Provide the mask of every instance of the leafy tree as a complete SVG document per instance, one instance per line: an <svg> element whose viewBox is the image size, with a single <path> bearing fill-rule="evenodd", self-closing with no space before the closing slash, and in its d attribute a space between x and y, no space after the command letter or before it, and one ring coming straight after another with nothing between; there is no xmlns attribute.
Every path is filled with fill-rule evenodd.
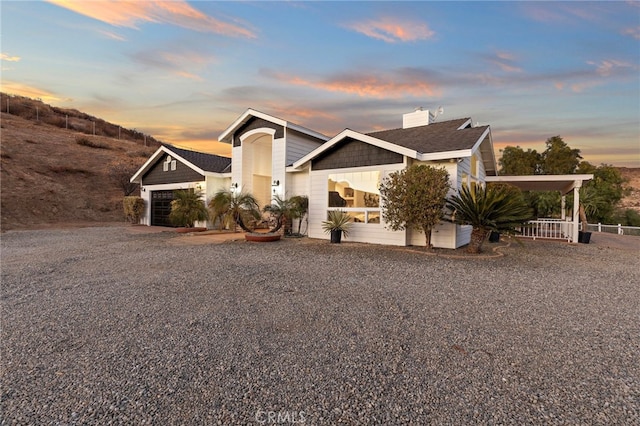
<svg viewBox="0 0 640 426"><path fill-rule="evenodd" d="M396 230L413 229L422 231L425 235L427 248L431 249L431 230L441 219L446 200L444 200L450 187L449 182L449 175L445 169L424 165L414 165L406 169L392 173L380 185L383 218L391 229Z"/></svg>
<svg viewBox="0 0 640 426"><path fill-rule="evenodd" d="M501 149L502 155L499 161L500 167L500 174L509 176L522 175L528 175L539 174L541 165L541 155L535 150L528 149L526 152L520 147L508 146L502 150Z"/></svg>
<svg viewBox="0 0 640 426"><path fill-rule="evenodd" d="M233 192L229 190L220 190L214 196L209 203L209 207L214 217L219 220L222 228L224 223L234 223L241 227L244 231L249 232L253 231L245 224L251 219L258 219L260 216L259 206L255 198L252 194L243 191L237 192Z"/></svg>
<svg viewBox="0 0 640 426"><path fill-rule="evenodd" d="M203 221L208 219L209 215L200 191L186 190L176 190L174 193L174 198L171 202L171 211L169 215L169 219L174 225L183 226L189 228L193 227L196 221Z"/></svg>
<svg viewBox="0 0 640 426"><path fill-rule="evenodd" d="M581 162L578 168L578 173L584 173L593 174L594 178L584 184L580 191L580 200L583 205L583 212L585 215L581 219L584 223L587 219L592 222L609 223L613 222L613 217L616 207L622 198L627 194L629 189L624 186L626 182L620 173L618 169L610 165L603 164L596 167L587 162Z"/></svg>
<svg viewBox="0 0 640 426"><path fill-rule="evenodd" d="M521 226L533 217L530 209L519 190L508 185L496 185L485 188L476 184L470 189L464 185L459 193L447 201L447 208L452 211L450 220L458 224L469 225L473 227L471 238L467 251L471 253L480 253L484 242L491 231L515 233L517 227Z"/></svg>
<svg viewBox="0 0 640 426"><path fill-rule="evenodd" d="M541 174L574 174L580 162L581 157L579 149L571 149L563 140L561 136L554 136L546 140L546 149L541 155Z"/></svg>

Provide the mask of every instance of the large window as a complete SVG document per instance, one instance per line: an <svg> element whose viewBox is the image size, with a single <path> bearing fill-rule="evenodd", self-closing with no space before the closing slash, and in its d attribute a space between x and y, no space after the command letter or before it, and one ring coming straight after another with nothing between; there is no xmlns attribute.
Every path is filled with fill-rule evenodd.
<svg viewBox="0 0 640 426"><path fill-rule="evenodd" d="M380 178L380 171L369 171L367 172L341 173L333 174L328 175L328 204L329 210L342 210L347 212L351 217L352 222L359 223L380 223L380 196L379 192Z"/></svg>

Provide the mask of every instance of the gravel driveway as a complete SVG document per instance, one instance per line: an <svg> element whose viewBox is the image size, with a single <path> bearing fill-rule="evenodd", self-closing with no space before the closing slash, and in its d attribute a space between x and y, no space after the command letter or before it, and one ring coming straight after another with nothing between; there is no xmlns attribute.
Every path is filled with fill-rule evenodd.
<svg viewBox="0 0 640 426"><path fill-rule="evenodd" d="M124 227L11 232L2 234L2 354L0 366L1 424L523 424L640 424L640 275L638 252L599 246L530 241L504 249L506 257L484 260L443 258L381 246L294 239L271 243L230 242L218 244L176 245L174 233L132 234Z"/></svg>

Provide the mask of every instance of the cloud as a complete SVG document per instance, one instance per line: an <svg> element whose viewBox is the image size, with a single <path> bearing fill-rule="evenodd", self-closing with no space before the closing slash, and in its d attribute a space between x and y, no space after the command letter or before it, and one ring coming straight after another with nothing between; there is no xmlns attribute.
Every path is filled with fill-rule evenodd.
<svg viewBox="0 0 640 426"><path fill-rule="evenodd" d="M378 20L370 20L350 23L343 25L347 28L365 35L372 38L382 40L389 43L402 42L407 42L432 38L436 34L425 23L419 22L404 21L394 18L382 18Z"/></svg>
<svg viewBox="0 0 640 426"><path fill-rule="evenodd" d="M587 62L588 64L596 66L596 73L603 77L607 77L613 74L617 73L617 71L621 69L634 68L633 64L621 61L613 60L604 60L599 63L591 62Z"/></svg>
<svg viewBox="0 0 640 426"><path fill-rule="evenodd" d="M22 83L11 81L2 81L2 88L3 92L14 95L18 95L41 100L46 103L60 101L68 101L69 99L62 98L55 94L47 90L27 85Z"/></svg>
<svg viewBox="0 0 640 426"><path fill-rule="evenodd" d="M509 73L520 72L524 71L516 64L515 55L511 54L507 52L497 52L493 55L485 55L484 59L488 62L499 67L503 71Z"/></svg>
<svg viewBox="0 0 640 426"><path fill-rule="evenodd" d="M50 2L78 13L109 24L114 26L127 27L137 29L139 23L161 23L173 25L205 33L214 33L233 37L256 38L256 34L252 30L240 25L223 21L205 14L195 9L184 0L166 1L117 1L113 0L103 1L57 0L47 0Z"/></svg>
<svg viewBox="0 0 640 426"><path fill-rule="evenodd" d="M118 41L126 41L126 38L113 32L102 30L97 31L104 36L110 39Z"/></svg>
<svg viewBox="0 0 640 426"><path fill-rule="evenodd" d="M22 59L18 56L11 56L7 54L3 53L0 54L0 59L3 61L14 62L18 62Z"/></svg>
<svg viewBox="0 0 640 426"><path fill-rule="evenodd" d="M130 56L134 61L146 67L168 71L177 76L198 81L203 81L202 77L186 69L199 70L214 60L212 57L193 51L188 51L149 49L150 50L141 51L131 55Z"/></svg>
<svg viewBox="0 0 640 426"><path fill-rule="evenodd" d="M633 37L635 39L640 39L640 26L633 28L627 28L623 29L622 34L625 35Z"/></svg>
<svg viewBox="0 0 640 426"><path fill-rule="evenodd" d="M318 90L359 95L357 96L380 98L409 96L414 97L431 96L429 97L440 96L440 88L428 81L428 76L420 69L403 68L388 72L380 72L376 73L370 72L352 72L335 75L324 79L312 80L267 69L262 70L261 75L289 84L308 87Z"/></svg>

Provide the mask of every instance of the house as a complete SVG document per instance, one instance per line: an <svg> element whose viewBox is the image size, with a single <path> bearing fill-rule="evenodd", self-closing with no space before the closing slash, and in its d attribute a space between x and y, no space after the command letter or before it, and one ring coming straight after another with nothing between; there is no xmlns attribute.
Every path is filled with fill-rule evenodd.
<svg viewBox="0 0 640 426"><path fill-rule="evenodd" d="M202 187L206 200L219 189L251 192L263 206L276 196L287 197L306 194L309 198L308 235L313 238L328 238L321 227L328 211L338 209L348 212L354 220L348 237L350 241L396 245L425 245L425 236L415 230L393 231L385 227L380 204L379 183L390 174L415 164L424 164L445 168L449 174L452 194L463 185L482 184L487 176L497 175L490 126L473 126L471 118L437 121L434 114L420 108L402 116L402 128L366 133L346 129L332 138L291 122L251 109L244 112L219 136L219 141L232 144L232 158L226 163L221 157L210 159L212 167L205 167L204 159L193 152L162 146L131 179L141 183L143 197L150 211L145 214L144 224L161 224L158 218L167 216L159 212L163 206L158 199L169 198L171 189ZM456 248L469 243L471 227L442 222L432 232L432 244L437 247ZM184 175L170 173L184 169Z"/></svg>
<svg viewBox="0 0 640 426"><path fill-rule="evenodd" d="M145 203L145 211L140 223L145 225L160 226L172 226L168 217L171 209L170 204L174 197L174 190L189 189L201 191L207 203L220 188L228 188L231 180L231 158L187 150L171 146L164 145L157 149L130 180L140 185L141 195ZM196 224L196 226L203 226L207 224Z"/></svg>

